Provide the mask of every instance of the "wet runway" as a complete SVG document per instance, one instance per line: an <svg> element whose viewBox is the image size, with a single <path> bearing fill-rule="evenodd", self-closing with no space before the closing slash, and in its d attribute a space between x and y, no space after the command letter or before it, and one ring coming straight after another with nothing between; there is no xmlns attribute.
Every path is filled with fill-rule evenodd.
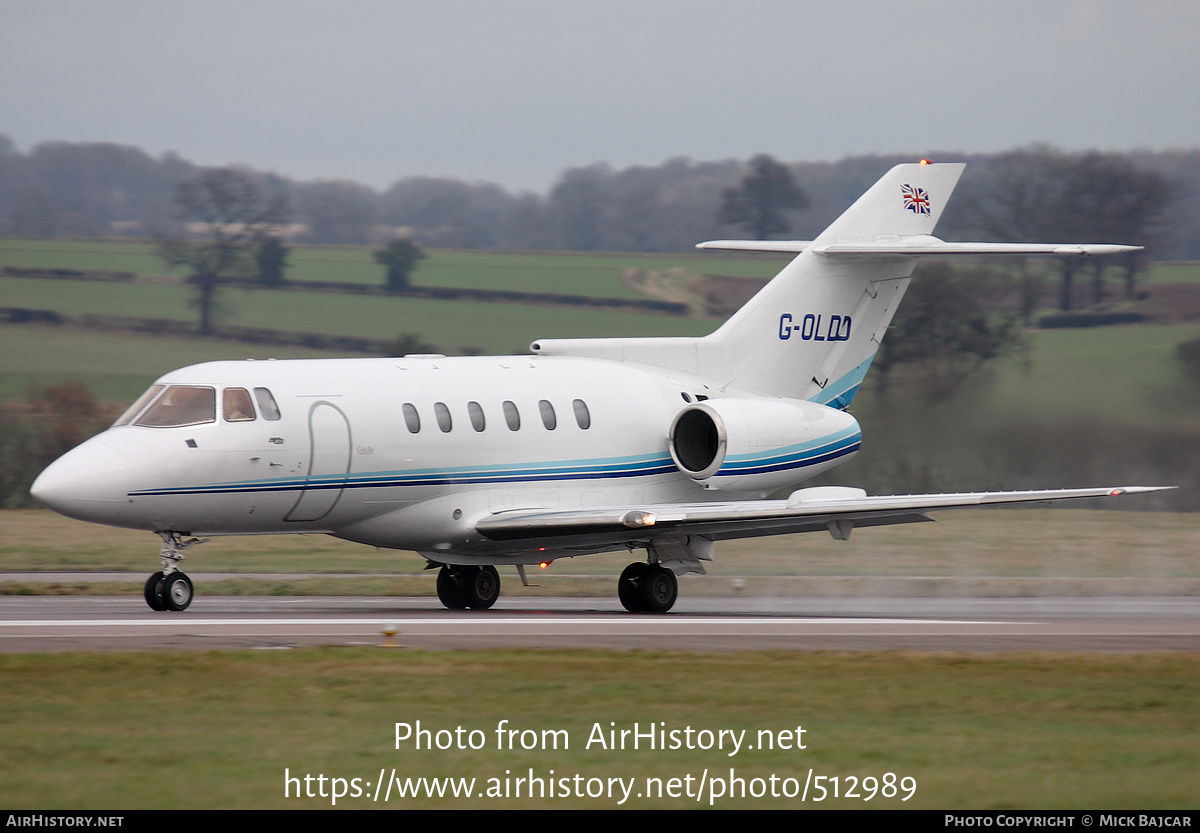
<svg viewBox="0 0 1200 833"><path fill-rule="evenodd" d="M431 649L540 648L588 648L709 651L810 650L1001 651L1018 650L1117 651L1200 650L1200 597L1021 598L886 598L814 599L737 597L681 599L670 615L628 615L614 598L502 598L491 611L451 613L431 597L200 597L183 613L153 613L139 597L0 596L0 652L193 649L282 649L304 645L381 645L387 640L384 630L395 630L394 642L400 646Z"/></svg>

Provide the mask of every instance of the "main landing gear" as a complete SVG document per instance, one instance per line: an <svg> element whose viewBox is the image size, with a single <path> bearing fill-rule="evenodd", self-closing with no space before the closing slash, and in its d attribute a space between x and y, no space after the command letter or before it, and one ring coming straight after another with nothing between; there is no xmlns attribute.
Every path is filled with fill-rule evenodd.
<svg viewBox="0 0 1200 833"><path fill-rule="evenodd" d="M673 571L657 563L636 562L629 565L622 573L618 582L618 596L626 610L633 613L666 613L674 606L678 593L678 581ZM500 581L497 571L493 566L457 565L442 565L437 576L437 591L439 599L445 607L451 610L473 609L484 610L492 607L499 595Z"/></svg>
<svg viewBox="0 0 1200 833"><path fill-rule="evenodd" d="M500 581L498 573L493 566L459 565L445 565L440 568L437 578L437 591L439 599L446 608L453 610L469 609L482 610L492 607L499 595Z"/></svg>
<svg viewBox="0 0 1200 833"><path fill-rule="evenodd" d="M618 581L618 596L625 609L632 613L666 613L672 608L677 598L678 584L674 572L662 565L643 562L634 562L624 569Z"/></svg>
<svg viewBox="0 0 1200 833"><path fill-rule="evenodd" d="M143 590L145 602L154 611L183 611L190 605L194 596L194 588L191 580L186 574L179 570L177 564L185 558L181 550L198 543L202 543L209 539L192 538L184 541L180 534L175 532L159 532L163 542L160 554L163 569L149 576Z"/></svg>

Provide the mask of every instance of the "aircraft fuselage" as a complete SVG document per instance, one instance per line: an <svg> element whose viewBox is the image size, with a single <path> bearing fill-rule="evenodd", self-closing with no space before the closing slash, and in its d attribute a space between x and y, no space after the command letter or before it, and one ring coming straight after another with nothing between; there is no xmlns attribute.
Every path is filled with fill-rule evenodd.
<svg viewBox="0 0 1200 833"><path fill-rule="evenodd" d="M494 542L474 529L479 518L508 511L758 498L775 488L776 478L730 491L681 471L670 455L668 431L677 413L715 393L705 382L601 360L549 357L456 358L415 356L395 359L215 362L174 371L155 382L165 390L211 390L212 410L193 425L152 425L153 398L124 425L115 426L53 464L40 478L35 492L40 501L71 517L118 526L195 535L320 532L367 544L437 554L443 563L534 563L547 558L620 547L620 540ZM826 425L801 445L822 449L829 434L841 438L833 455L794 454L786 478L797 482L848 458L858 448L858 427L851 416L810 402L794 404L826 416ZM279 414L252 407L259 390L269 391ZM764 450L796 446L786 438L765 438L755 445ZM250 413L230 410L233 397L250 401Z"/></svg>

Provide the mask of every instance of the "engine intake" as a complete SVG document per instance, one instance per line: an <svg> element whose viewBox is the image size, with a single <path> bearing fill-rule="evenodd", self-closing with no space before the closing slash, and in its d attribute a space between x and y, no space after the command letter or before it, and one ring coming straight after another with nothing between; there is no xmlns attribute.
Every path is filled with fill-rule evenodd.
<svg viewBox="0 0 1200 833"><path fill-rule="evenodd" d="M707 488L765 493L801 481L848 459L857 451L862 439L857 420L844 412L803 400L730 398L691 404L676 415L669 430L669 448L674 463L681 471Z"/></svg>

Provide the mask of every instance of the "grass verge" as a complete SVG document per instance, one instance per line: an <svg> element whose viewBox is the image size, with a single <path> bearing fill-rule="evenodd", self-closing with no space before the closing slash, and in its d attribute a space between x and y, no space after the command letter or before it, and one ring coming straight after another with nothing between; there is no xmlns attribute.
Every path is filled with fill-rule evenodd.
<svg viewBox="0 0 1200 833"><path fill-rule="evenodd" d="M375 785L381 770L401 777L475 778L472 798L395 799L392 808L616 807L616 797L487 798L490 784L511 797L515 778L528 775L596 786L612 778L635 779L628 807L707 807L709 797L652 797L654 780L678 780L736 776L768 790L763 798L715 798L718 808L769 807L992 809L1035 808L1165 809L1194 807L1200 713L1195 708L1200 657L1188 654L1095 655L1061 654L965 656L892 653L757 653L718 655L673 652L535 651L444 652L353 648L255 652L0 655L0 706L5 732L0 748L0 805L45 808L295 808L332 806L328 779L325 798L295 798L305 775L334 777ZM674 730L743 730L754 749L647 749L587 747L595 732L635 728ZM839 778L843 794L851 777L912 777L917 787L912 799L829 797L820 804L770 795L770 778L797 792L810 771ZM396 743L395 723L417 723L431 731L478 730L479 749L415 749L412 741ZM497 749L496 727L505 720L539 748ZM760 749L758 730L768 730L778 742L800 725L805 749ZM384 807L365 798L345 796L337 807ZM561 730L557 748L542 748L542 730ZM300 779L285 799L285 772Z"/></svg>

